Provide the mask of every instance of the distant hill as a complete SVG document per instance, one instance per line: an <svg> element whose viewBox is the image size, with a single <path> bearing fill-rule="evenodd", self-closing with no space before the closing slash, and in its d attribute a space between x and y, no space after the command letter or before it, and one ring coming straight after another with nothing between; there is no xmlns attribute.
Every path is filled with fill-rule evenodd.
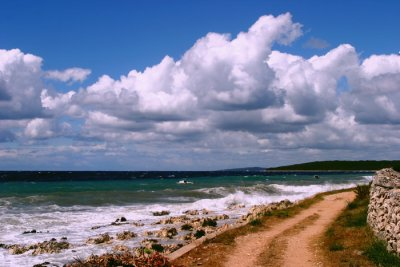
<svg viewBox="0 0 400 267"><path fill-rule="evenodd" d="M284 166L269 168L265 170L270 171L312 171L316 170L325 171L335 171L333 170L348 171L369 170L373 171L378 170L384 168L393 167L396 169L400 169L400 160L391 160L393 161L385 160L378 161L368 160L363 161L323 161L311 162L299 164Z"/></svg>

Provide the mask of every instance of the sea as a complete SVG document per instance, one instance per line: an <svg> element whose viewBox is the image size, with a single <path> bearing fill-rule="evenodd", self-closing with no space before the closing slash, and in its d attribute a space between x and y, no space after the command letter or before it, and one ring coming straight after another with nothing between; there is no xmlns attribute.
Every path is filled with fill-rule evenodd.
<svg viewBox="0 0 400 267"><path fill-rule="evenodd" d="M14 244L29 245L55 238L59 240L65 236L72 247L57 254L42 254L34 256L31 250L19 255L11 255L7 249L0 248L0 266L30 266L49 261L54 266L61 266L77 258L84 258L92 254L109 253L118 242L129 247L139 247L145 231L158 230L162 225L153 224L161 218L182 215L184 211L206 209L213 214L226 214L230 218L220 223L232 223L247 212L254 205L266 204L287 199L291 201L300 200L321 192L353 187L359 184L366 184L371 181L373 173L334 172L318 173L299 172L295 173L271 173L259 171L241 171L237 172L0 172L0 244ZM111 244L86 244L87 239L105 232L113 235L124 230L131 230L139 236L127 241L116 241ZM121 217L126 218L129 224L117 226L110 225ZM157 211L170 211L169 215L159 217L152 214ZM34 229L36 233L23 233Z"/></svg>

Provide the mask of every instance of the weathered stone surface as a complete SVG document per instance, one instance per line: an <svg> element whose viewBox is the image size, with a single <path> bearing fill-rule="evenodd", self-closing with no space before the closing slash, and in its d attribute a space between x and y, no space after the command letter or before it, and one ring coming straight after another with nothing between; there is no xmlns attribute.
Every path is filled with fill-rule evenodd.
<svg viewBox="0 0 400 267"><path fill-rule="evenodd" d="M171 227L173 228L163 228L160 230L155 232L155 236L165 238L171 238L179 233L177 232L176 228Z"/></svg>
<svg viewBox="0 0 400 267"><path fill-rule="evenodd" d="M184 212L184 214L189 215L196 216L194 215L199 215L200 214L199 210L188 210Z"/></svg>
<svg viewBox="0 0 400 267"><path fill-rule="evenodd" d="M166 218L154 223L155 224L171 224L184 223L191 220L190 218L185 215L181 216L179 216Z"/></svg>
<svg viewBox="0 0 400 267"><path fill-rule="evenodd" d="M21 234L28 234L32 233L36 233L38 232L34 229L29 231L25 231Z"/></svg>
<svg viewBox="0 0 400 267"><path fill-rule="evenodd" d="M374 186L379 186L387 188L395 188L399 189L400 187L400 178L399 173L395 172L392 168L388 168L377 171L372 184Z"/></svg>
<svg viewBox="0 0 400 267"><path fill-rule="evenodd" d="M121 217L115 220L117 221L114 222L125 222L128 220L126 218L122 216L123 217Z"/></svg>
<svg viewBox="0 0 400 267"><path fill-rule="evenodd" d="M122 245L117 245L113 247L113 251L120 252L129 252L131 249L129 247Z"/></svg>
<svg viewBox="0 0 400 267"><path fill-rule="evenodd" d="M96 244L107 243L111 242L112 238L108 233L107 233L91 238L88 239L86 243L91 244Z"/></svg>
<svg viewBox="0 0 400 267"><path fill-rule="evenodd" d="M240 221L250 222L263 216L268 213L276 210L280 210L288 208L294 205L293 203L288 200L283 200L281 201L276 203L272 203L264 205L256 205L251 208L248 213L249 214L243 215L240 219Z"/></svg>
<svg viewBox="0 0 400 267"><path fill-rule="evenodd" d="M147 248L151 248L153 244L157 244L159 243L157 239L145 239L141 241L141 245Z"/></svg>
<svg viewBox="0 0 400 267"><path fill-rule="evenodd" d="M70 248L70 244L68 242L64 241L59 242L55 239L51 239L50 241L46 241L39 243L36 244L30 247L30 248L34 248L33 249L32 255L37 255L45 253L59 253L61 250Z"/></svg>
<svg viewBox="0 0 400 267"><path fill-rule="evenodd" d="M131 224L137 227L141 227L144 226L144 223L143 223L139 221L135 221L137 222L132 222Z"/></svg>
<svg viewBox="0 0 400 267"><path fill-rule="evenodd" d="M164 248L164 254L169 254L177 250L183 246L183 244L172 244L168 245L165 245Z"/></svg>
<svg viewBox="0 0 400 267"><path fill-rule="evenodd" d="M400 174L392 169L383 169L376 172L371 185L370 194L370 201L368 211L367 221L376 236L386 241L387 243L387 250L396 253L400 255Z"/></svg>
<svg viewBox="0 0 400 267"><path fill-rule="evenodd" d="M8 249L9 254L16 254L16 255L25 253L26 252L32 250L32 255L37 255L45 253L53 254L54 253L59 253L61 250L70 248L70 244L66 241L63 239L59 242L54 238L53 238L49 241L45 241L26 246L15 244L11 245L7 245L3 244L2 248Z"/></svg>
<svg viewBox="0 0 400 267"><path fill-rule="evenodd" d="M154 217L155 216L160 216L169 215L170 213L170 211L164 210L162 211L157 211L152 213Z"/></svg>
<svg viewBox="0 0 400 267"><path fill-rule="evenodd" d="M19 245L15 244L17 245L11 245L6 248L8 248L8 252L11 254L15 255L22 254L29 250L30 249L24 246Z"/></svg>
<svg viewBox="0 0 400 267"><path fill-rule="evenodd" d="M120 233L116 233L118 234L116 235L118 240L126 240L131 239L137 236L136 235L136 234L130 231L124 231Z"/></svg>

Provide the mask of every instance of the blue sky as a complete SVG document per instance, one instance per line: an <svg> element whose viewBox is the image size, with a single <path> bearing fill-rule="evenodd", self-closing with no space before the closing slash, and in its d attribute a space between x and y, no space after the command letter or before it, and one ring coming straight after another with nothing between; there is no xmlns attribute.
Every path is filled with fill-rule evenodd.
<svg viewBox="0 0 400 267"><path fill-rule="evenodd" d="M400 39L398 32L400 4L395 1L202 1L25 1L2 1L0 13L0 48L4 50L0 65L0 169L108 169L112 170L171 169L199 170L249 166L271 166L322 159L366 159L395 158L399 147L398 130L400 106L395 100L399 93L397 83L399 67L398 56ZM241 45L231 45L240 31L247 35ZM263 27L252 40L249 28L258 23ZM268 28L275 28L281 35L268 36ZM256 54L243 59L249 48ZM205 62L199 62L195 55L202 55ZM262 17L267 15L274 19L263 21ZM213 77L222 68L220 77ZM140 74L127 75L133 70ZM216 55L213 47L220 47ZM282 36L291 40L282 41ZM149 67L154 71L144 71Z"/></svg>
<svg viewBox="0 0 400 267"><path fill-rule="evenodd" d="M93 71L93 79L104 73L116 78L132 69L142 70L146 67L157 64L166 54L178 59L199 38L209 32L230 33L234 35L241 31L245 31L258 17L267 14L277 15L288 12L293 15L293 19L304 25L304 34L299 40L286 50L298 53L306 57L323 51L311 51L301 46L310 38L315 37L327 41L331 48L343 43L350 43L366 56L373 54L392 53L398 52L400 39L398 32L400 5L398 1L317 1L130 1L123 0L115 2L107 1L27 1L3 1L0 22L0 43L3 49L18 48L27 53L38 55L44 58L44 69L62 69L77 65L89 68Z"/></svg>

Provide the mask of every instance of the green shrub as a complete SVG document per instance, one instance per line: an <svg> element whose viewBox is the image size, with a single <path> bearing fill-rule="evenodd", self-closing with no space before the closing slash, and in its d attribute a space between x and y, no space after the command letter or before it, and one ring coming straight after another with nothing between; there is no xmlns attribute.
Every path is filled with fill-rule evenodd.
<svg viewBox="0 0 400 267"><path fill-rule="evenodd" d="M203 236L205 236L205 231L203 230L197 230L194 235L196 238L197 239Z"/></svg>
<svg viewBox="0 0 400 267"><path fill-rule="evenodd" d="M400 258L395 255L390 253L386 250L386 246L385 242L379 240L375 240L365 251L364 254L378 266L388 267L399 266L400 266Z"/></svg>
<svg viewBox="0 0 400 267"><path fill-rule="evenodd" d="M249 224L253 226L258 226L262 225L262 221L259 219L254 219L250 221Z"/></svg>
<svg viewBox="0 0 400 267"><path fill-rule="evenodd" d="M276 211L275 215L280 218L285 218L290 217L290 215L288 210L280 210Z"/></svg>
<svg viewBox="0 0 400 267"><path fill-rule="evenodd" d="M335 234L335 232L333 228L331 227L330 226L326 232L326 235L329 237L333 237Z"/></svg>
<svg viewBox="0 0 400 267"><path fill-rule="evenodd" d="M367 215L368 207L364 207L363 209L358 211L351 214L346 214L344 218L345 220L345 226L348 227L362 227L367 225Z"/></svg>
<svg viewBox="0 0 400 267"><path fill-rule="evenodd" d="M194 228L189 224L184 224L181 226L181 230L185 230L190 231Z"/></svg>
<svg viewBox="0 0 400 267"><path fill-rule="evenodd" d="M370 198L369 197L370 185L357 185L357 186L354 190L354 191L356 194L356 199L361 200Z"/></svg>
<svg viewBox="0 0 400 267"><path fill-rule="evenodd" d="M164 247L160 244L152 244L151 247L154 251L161 252L165 251L164 250Z"/></svg>
<svg viewBox="0 0 400 267"><path fill-rule="evenodd" d="M264 216L273 216L273 215L272 211L268 211L264 213Z"/></svg>
<svg viewBox="0 0 400 267"><path fill-rule="evenodd" d="M202 221L202 225L203 227L210 226L214 227L217 226L217 220L209 218L205 218L203 222Z"/></svg>
<svg viewBox="0 0 400 267"><path fill-rule="evenodd" d="M286 218L291 216L290 212L287 210L276 210L272 211L268 211L264 213L264 216L274 216L280 218Z"/></svg>
<svg viewBox="0 0 400 267"><path fill-rule="evenodd" d="M347 209L352 210L358 207L357 203L354 201L353 201L349 203L348 202Z"/></svg>
<svg viewBox="0 0 400 267"><path fill-rule="evenodd" d="M329 248L330 251L339 251L344 249L343 245L336 243L334 243L330 245Z"/></svg>

